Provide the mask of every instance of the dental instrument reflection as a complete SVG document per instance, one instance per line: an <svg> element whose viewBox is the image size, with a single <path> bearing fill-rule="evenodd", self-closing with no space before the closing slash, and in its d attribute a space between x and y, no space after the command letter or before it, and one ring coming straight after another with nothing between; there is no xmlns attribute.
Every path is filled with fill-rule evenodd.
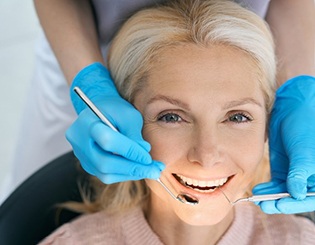
<svg viewBox="0 0 315 245"><path fill-rule="evenodd" d="M263 201L278 200L284 198L290 197L292 196L288 193L267 194L261 195L255 195L248 197L241 198L236 200L237 201L232 202L223 191L221 188L219 188L222 193L228 201L230 204L234 205L241 202L258 202ZM306 194L307 197L311 196L315 196L315 192L310 192Z"/></svg>
<svg viewBox="0 0 315 245"><path fill-rule="evenodd" d="M79 87L74 87L74 91L83 101L99 119L113 130L117 132L119 132L118 131L112 124L101 112L93 103L84 93ZM177 195L177 196L162 182L160 178L156 179L156 181L168 192L170 196L176 200L180 201L182 203L186 204L195 205L199 203L198 199L186 193L182 193Z"/></svg>

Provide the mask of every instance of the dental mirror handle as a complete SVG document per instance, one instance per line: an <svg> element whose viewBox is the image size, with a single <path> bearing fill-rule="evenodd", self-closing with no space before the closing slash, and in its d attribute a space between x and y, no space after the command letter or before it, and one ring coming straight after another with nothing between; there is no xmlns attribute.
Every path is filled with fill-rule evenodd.
<svg viewBox="0 0 315 245"><path fill-rule="evenodd" d="M160 184L169 194L171 196L175 199L177 200L177 198L168 188L161 180L159 177L158 179L155 180L160 183Z"/></svg>

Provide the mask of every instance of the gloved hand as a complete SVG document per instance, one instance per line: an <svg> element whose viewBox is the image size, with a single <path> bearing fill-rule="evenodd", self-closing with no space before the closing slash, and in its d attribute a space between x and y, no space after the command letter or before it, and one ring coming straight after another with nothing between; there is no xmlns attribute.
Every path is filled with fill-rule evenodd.
<svg viewBox="0 0 315 245"><path fill-rule="evenodd" d="M72 146L74 153L79 160L84 170L100 179L104 183L108 184L130 180L137 180L145 178L157 179L164 168L164 163L153 161L149 153L150 149L150 144L143 140L141 133L143 122L141 114L129 103L119 96L108 71L101 63L93 63L85 68L75 77L70 90L71 99L76 111L79 115L77 119L66 132L66 137ZM91 111L73 90L74 86L78 86L111 122L120 132L116 132L100 121L98 117Z"/></svg>
<svg viewBox="0 0 315 245"><path fill-rule="evenodd" d="M293 198L288 198L276 201L265 201L258 204L265 213L295 213L315 211L315 197L305 197L307 192L315 191L315 78L310 76L298 76L288 81L277 90L275 103L272 111L269 129L269 145L271 169L271 182L261 184L256 186L253 190L253 194L267 194L285 192L289 192Z"/></svg>

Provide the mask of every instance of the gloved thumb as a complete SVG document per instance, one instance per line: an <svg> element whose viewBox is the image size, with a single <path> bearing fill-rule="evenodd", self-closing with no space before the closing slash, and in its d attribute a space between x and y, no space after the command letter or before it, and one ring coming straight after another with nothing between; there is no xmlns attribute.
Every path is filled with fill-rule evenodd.
<svg viewBox="0 0 315 245"><path fill-rule="evenodd" d="M150 152L151 148L151 146L148 142L143 139L142 134L143 120L142 116L139 111L138 111L132 107L132 108L127 111L124 112L130 115L125 115L122 117L116 119L117 124L119 132L124 135L128 138L139 144L142 148L148 152ZM132 120L129 120L127 124L124 118L129 118ZM124 127L120 127L121 124Z"/></svg>
<svg viewBox="0 0 315 245"><path fill-rule="evenodd" d="M132 139L137 143L145 150L150 153L151 147L150 143L149 143L143 139L141 132L141 128L139 129L135 128L137 129L129 129L125 135L131 139Z"/></svg>
<svg viewBox="0 0 315 245"><path fill-rule="evenodd" d="M291 196L296 199L298 200L302 200L306 197L307 189L307 180L309 176L309 172L304 169L299 169L295 168L295 169L289 171L287 179L287 189Z"/></svg>

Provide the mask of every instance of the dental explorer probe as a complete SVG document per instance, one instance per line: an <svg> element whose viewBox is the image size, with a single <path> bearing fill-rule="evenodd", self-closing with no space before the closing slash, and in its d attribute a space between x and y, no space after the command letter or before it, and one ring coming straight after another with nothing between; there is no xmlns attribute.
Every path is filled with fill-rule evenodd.
<svg viewBox="0 0 315 245"><path fill-rule="evenodd" d="M112 125L112 124L101 112L93 103L84 93L79 87L74 87L74 91L83 101L99 119L113 130L117 132L119 131ZM156 179L156 180L167 192L172 198L181 202L182 203L186 204L195 205L199 203L199 200L189 194L185 193L178 194L177 196L162 182L160 178Z"/></svg>
<svg viewBox="0 0 315 245"><path fill-rule="evenodd" d="M240 198L235 201L232 202L225 194L222 190L223 189L219 188L223 194L230 204L234 205L240 202L258 202L263 201L278 200L284 198L290 197L292 196L288 193L267 194L259 195L255 195L248 197ZM311 196L315 196L315 192L310 192L306 194L307 197Z"/></svg>

